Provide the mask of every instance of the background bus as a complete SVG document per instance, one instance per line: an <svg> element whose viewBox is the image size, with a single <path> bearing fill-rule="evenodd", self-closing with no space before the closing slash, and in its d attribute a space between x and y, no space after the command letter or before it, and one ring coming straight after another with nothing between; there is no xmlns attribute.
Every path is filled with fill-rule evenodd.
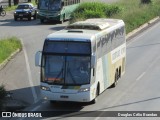
<svg viewBox="0 0 160 120"><path fill-rule="evenodd" d="M107 88L111 86L115 87L119 78L125 73L126 51L125 28L124 22L122 20L112 19L87 19L89 20L74 23L68 26L67 28L49 35L44 42L43 51L36 54L35 58L36 66L41 66L41 86L42 94L43 98L47 99L51 101L66 101L85 102L96 101L96 97L101 93Z"/></svg>
<svg viewBox="0 0 160 120"><path fill-rule="evenodd" d="M80 2L80 0L38 0L38 12L37 16L40 20L42 24L45 20L53 20L60 21L62 24L64 20L69 19L70 19L71 14L78 6Z"/></svg>

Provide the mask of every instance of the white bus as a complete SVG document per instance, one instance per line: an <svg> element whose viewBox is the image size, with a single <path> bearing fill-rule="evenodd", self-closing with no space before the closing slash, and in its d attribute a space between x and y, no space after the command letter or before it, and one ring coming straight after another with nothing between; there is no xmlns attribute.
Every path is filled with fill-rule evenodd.
<svg viewBox="0 0 160 120"><path fill-rule="evenodd" d="M45 40L42 52L36 52L35 58L36 66L40 66L41 91L43 98L48 100L52 102L57 101L63 101L86 102L95 102L97 96L110 86L115 87L119 78L125 73L126 53L125 25L122 20L114 19L96 18L98 19L89 19L71 24L62 30L49 35L47 37Z"/></svg>

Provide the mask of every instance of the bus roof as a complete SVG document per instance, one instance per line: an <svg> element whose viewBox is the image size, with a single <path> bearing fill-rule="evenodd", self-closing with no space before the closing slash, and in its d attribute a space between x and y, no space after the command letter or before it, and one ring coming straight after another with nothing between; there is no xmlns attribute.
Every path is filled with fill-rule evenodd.
<svg viewBox="0 0 160 120"><path fill-rule="evenodd" d="M113 31L113 30L122 26L124 26L124 22L122 20L116 19L97 18L95 19L88 19L84 21L82 21L76 22L72 24L67 26L66 28L62 30L51 34L47 36L47 39L52 40L62 40L84 41L88 41L92 39L98 33L104 34L102 33L104 32L108 32Z"/></svg>

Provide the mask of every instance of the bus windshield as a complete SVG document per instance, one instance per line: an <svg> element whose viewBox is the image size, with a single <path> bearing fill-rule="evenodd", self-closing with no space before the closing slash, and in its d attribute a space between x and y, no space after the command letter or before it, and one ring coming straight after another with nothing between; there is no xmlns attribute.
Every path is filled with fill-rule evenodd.
<svg viewBox="0 0 160 120"><path fill-rule="evenodd" d="M50 10L59 11L61 8L61 0L40 0L39 3L39 9Z"/></svg>
<svg viewBox="0 0 160 120"><path fill-rule="evenodd" d="M42 67L42 81L45 82L52 84L56 84L73 85L78 85L89 84L90 82L90 56L66 56L48 55L44 55L43 58L44 64Z"/></svg>
<svg viewBox="0 0 160 120"><path fill-rule="evenodd" d="M59 0L50 0L49 9L49 10L53 10L58 11L61 9L61 1Z"/></svg>

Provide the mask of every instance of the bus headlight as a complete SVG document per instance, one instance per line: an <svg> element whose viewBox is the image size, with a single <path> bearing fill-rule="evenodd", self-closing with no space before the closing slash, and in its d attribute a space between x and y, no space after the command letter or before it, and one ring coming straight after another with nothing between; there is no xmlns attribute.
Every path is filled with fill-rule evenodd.
<svg viewBox="0 0 160 120"><path fill-rule="evenodd" d="M85 92L90 91L90 88L81 88L81 90L80 88L78 92Z"/></svg>
<svg viewBox="0 0 160 120"><path fill-rule="evenodd" d="M45 86L41 86L41 89L46 91L50 91L50 88Z"/></svg>

